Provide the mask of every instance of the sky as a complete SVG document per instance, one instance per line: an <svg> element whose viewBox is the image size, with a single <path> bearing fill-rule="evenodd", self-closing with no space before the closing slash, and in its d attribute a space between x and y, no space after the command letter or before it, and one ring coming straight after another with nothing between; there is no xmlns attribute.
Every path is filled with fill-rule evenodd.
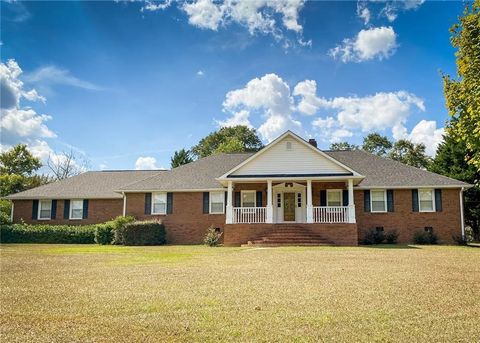
<svg viewBox="0 0 480 343"><path fill-rule="evenodd" d="M134 2L128 1L106 2L1 2L1 68L1 148L6 149L18 143L26 143L33 153L44 161L70 149L87 161L91 170L169 168L173 151L194 146L201 138L223 126L242 124L255 128L265 145L289 129L306 138L316 138L320 148L327 149L331 143L343 141L359 144L369 132L378 132L395 140L404 138L426 145L428 154L434 155L448 117L443 96L441 73L456 75L454 50L451 46L449 29L462 13L464 3L412 0L403 2L385 1L305 2L301 0L212 2L208 0L196 0L187 2Z"/></svg>

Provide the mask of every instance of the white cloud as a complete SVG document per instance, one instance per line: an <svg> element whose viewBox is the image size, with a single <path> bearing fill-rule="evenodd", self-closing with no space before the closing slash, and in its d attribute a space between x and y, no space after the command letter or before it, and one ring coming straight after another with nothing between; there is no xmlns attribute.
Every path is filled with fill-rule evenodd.
<svg viewBox="0 0 480 343"><path fill-rule="evenodd" d="M374 12L376 17L384 17L391 22L395 21L401 11L414 10L416 9L426 1L424 0L405 0L399 1L393 0L380 0L374 1L362 0L357 1L357 14L364 22L364 24L368 24L370 21Z"/></svg>
<svg viewBox="0 0 480 343"><path fill-rule="evenodd" d="M151 11L164 10L171 6L172 2L172 0L166 0L162 2L160 1L146 1L146 5L141 8L142 13L144 11Z"/></svg>
<svg viewBox="0 0 480 343"><path fill-rule="evenodd" d="M221 120L215 120L217 124L221 126L222 127L230 127L239 125L243 125L251 128L253 127L249 120L250 112L247 110L241 110L237 112L234 112L230 117L223 121Z"/></svg>
<svg viewBox="0 0 480 343"><path fill-rule="evenodd" d="M421 120L412 130L409 134L405 133L404 137L399 138L406 138L417 144L422 143L426 146L426 153L431 156L435 155L438 146L442 141L444 132L445 132L444 128L437 128L437 123L434 121Z"/></svg>
<svg viewBox="0 0 480 343"><path fill-rule="evenodd" d="M156 166L157 161L154 157L142 156L136 160L135 167L136 170L153 170L157 169L159 170L163 170L166 168Z"/></svg>
<svg viewBox="0 0 480 343"><path fill-rule="evenodd" d="M212 0L198 0L191 3L185 3L182 8L187 14L189 18L189 23L200 28L205 29L217 30L219 26L223 21L224 11L225 13L225 7L219 4L215 4Z"/></svg>
<svg viewBox="0 0 480 343"><path fill-rule="evenodd" d="M326 105L325 100L316 96L317 86L316 81L312 80L306 80L298 83L294 88L293 95L302 97L297 106L298 111L304 114L311 115L315 114L322 105Z"/></svg>
<svg viewBox="0 0 480 343"><path fill-rule="evenodd" d="M357 15L363 20L365 25L369 23L371 19L371 14L370 10L366 6L365 2L360 1L358 2L357 3Z"/></svg>
<svg viewBox="0 0 480 343"><path fill-rule="evenodd" d="M337 120L332 117L328 117L324 118L319 118L315 119L312 123L313 128L320 132L320 137L323 141L332 143L339 142L345 139L345 138L352 137L353 133L345 128L341 128Z"/></svg>
<svg viewBox="0 0 480 343"><path fill-rule="evenodd" d="M196 73L197 76L199 77L203 77L205 74L206 73L202 70L198 70Z"/></svg>
<svg viewBox="0 0 480 343"><path fill-rule="evenodd" d="M343 63L352 62L361 62L377 58L378 60L386 59L393 55L397 47L396 38L396 34L392 27L379 27L377 28L364 29L359 32L355 38L346 39L339 45L329 51L329 55L336 59L340 59Z"/></svg>

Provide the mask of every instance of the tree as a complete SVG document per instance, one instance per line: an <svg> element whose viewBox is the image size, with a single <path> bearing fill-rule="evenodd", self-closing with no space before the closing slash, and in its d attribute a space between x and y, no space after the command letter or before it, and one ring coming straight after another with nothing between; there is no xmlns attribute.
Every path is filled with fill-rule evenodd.
<svg viewBox="0 0 480 343"><path fill-rule="evenodd" d="M477 167L470 163L465 158L465 153L467 150L466 144L462 142L458 142L449 134L447 129L447 133L444 137L444 140L437 149L436 155L428 169L433 172L463 181L474 185L474 187L467 189L464 193L465 200L464 205L465 210L464 213L465 222L472 232L474 240L480 241L480 171Z"/></svg>
<svg viewBox="0 0 480 343"><path fill-rule="evenodd" d="M0 154L0 174L13 174L23 176L27 176L31 175L34 171L38 170L42 165L39 159L33 156L30 152L25 144L18 144L12 148Z"/></svg>
<svg viewBox="0 0 480 343"><path fill-rule="evenodd" d="M425 151L426 148L424 144L415 144L410 141L405 139L401 139L394 143L393 147L388 156L390 158L408 165L423 169L427 168L431 160L426 154Z"/></svg>
<svg viewBox="0 0 480 343"><path fill-rule="evenodd" d="M360 147L354 144L351 144L347 142L339 142L337 143L332 143L330 146L330 150L337 151L341 151L358 150L359 148Z"/></svg>
<svg viewBox="0 0 480 343"><path fill-rule="evenodd" d="M247 152L249 151L254 152L259 150L264 146L258 137L255 129L251 129L247 126L237 125L239 126L228 127L224 127L212 133L200 140L198 144L191 148L191 152L198 158L202 158L218 152L218 149L224 150L228 150L228 152ZM230 143L234 139L239 142Z"/></svg>
<svg viewBox="0 0 480 343"><path fill-rule="evenodd" d="M217 148L214 153L229 153L240 152L244 151L243 144L240 140L234 137L225 142L222 142Z"/></svg>
<svg viewBox="0 0 480 343"><path fill-rule="evenodd" d="M460 22L452 26L450 30L452 35L451 40L452 46L457 49L456 53L457 61L457 77L454 79L448 75L443 75L444 91L447 106L449 113L454 119L449 129L449 133L457 142L461 142L471 154L471 158L467 159L480 170L480 0L475 0L470 7L466 6L463 16L460 18Z"/></svg>
<svg viewBox="0 0 480 343"><path fill-rule="evenodd" d="M171 159L171 168L175 168L185 164L191 163L193 160L192 156L191 158L191 153L190 151L185 149L180 149L182 150L176 151L175 150L174 154Z"/></svg>
<svg viewBox="0 0 480 343"><path fill-rule="evenodd" d="M60 180L77 175L83 172L88 169L88 161L76 154L72 150L69 152L62 152L58 154L49 155L47 162L47 166L50 170L53 175L54 180Z"/></svg>
<svg viewBox="0 0 480 343"><path fill-rule="evenodd" d="M364 138L363 142L362 149L373 154L384 157L389 153L393 146L392 142L385 136L381 136L380 134L376 133L370 133Z"/></svg>

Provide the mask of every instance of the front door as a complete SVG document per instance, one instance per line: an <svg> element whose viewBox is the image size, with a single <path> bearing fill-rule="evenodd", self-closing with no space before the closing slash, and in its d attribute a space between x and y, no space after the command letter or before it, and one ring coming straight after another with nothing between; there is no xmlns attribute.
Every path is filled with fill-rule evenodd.
<svg viewBox="0 0 480 343"><path fill-rule="evenodd" d="M284 217L284 221L295 221L295 193L284 193L284 202L283 207Z"/></svg>

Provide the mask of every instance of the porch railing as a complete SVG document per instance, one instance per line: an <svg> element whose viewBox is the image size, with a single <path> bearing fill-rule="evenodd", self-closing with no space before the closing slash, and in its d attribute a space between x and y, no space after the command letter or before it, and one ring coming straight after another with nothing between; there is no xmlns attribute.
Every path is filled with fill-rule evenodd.
<svg viewBox="0 0 480 343"><path fill-rule="evenodd" d="M321 206L319 207L313 207L313 217L314 223L349 223L349 206Z"/></svg>
<svg viewBox="0 0 480 343"><path fill-rule="evenodd" d="M266 207L233 207L233 223L266 223Z"/></svg>

